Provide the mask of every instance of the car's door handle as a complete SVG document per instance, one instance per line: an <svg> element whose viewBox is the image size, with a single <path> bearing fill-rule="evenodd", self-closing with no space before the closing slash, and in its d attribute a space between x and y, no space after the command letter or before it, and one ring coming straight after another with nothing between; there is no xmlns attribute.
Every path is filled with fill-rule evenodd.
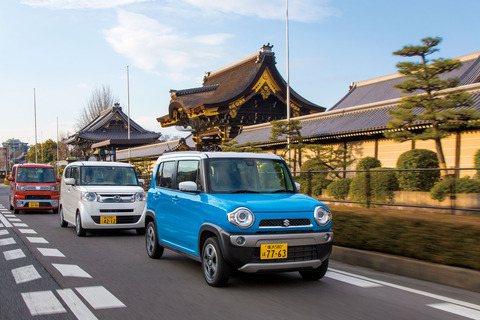
<svg viewBox="0 0 480 320"><path fill-rule="evenodd" d="M172 196L172 202L177 203L178 203L179 199L178 200L178 196L174 196L173 198Z"/></svg>
<svg viewBox="0 0 480 320"><path fill-rule="evenodd" d="M160 194L159 192L154 192L152 195L154 199L159 199L157 198L161 195Z"/></svg>

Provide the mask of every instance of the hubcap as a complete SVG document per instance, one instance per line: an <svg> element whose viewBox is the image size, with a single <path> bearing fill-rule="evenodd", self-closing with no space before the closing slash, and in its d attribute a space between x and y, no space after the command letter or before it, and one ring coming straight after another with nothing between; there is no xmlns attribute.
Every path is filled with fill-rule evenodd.
<svg viewBox="0 0 480 320"><path fill-rule="evenodd" d="M149 254L150 254L154 251L155 239L155 235L154 231L152 227L149 227L147 231L147 235L146 239L147 243L147 249Z"/></svg>
<svg viewBox="0 0 480 320"><path fill-rule="evenodd" d="M215 248L212 244L208 244L205 248L203 256L204 266L204 272L206 277L209 281L213 281L215 278L217 270L218 265L217 264L217 254Z"/></svg>

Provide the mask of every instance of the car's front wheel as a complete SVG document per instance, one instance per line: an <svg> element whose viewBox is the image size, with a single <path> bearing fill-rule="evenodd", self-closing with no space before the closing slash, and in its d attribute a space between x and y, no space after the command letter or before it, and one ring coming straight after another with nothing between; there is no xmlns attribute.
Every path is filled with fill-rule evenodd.
<svg viewBox="0 0 480 320"><path fill-rule="evenodd" d="M214 287L221 287L226 285L228 281L231 271L230 265L227 263L223 257L217 238L211 237L206 240L203 246L202 253L202 264L203 274L206 282L210 285Z"/></svg>
<svg viewBox="0 0 480 320"><path fill-rule="evenodd" d="M325 259L327 260L323 261L321 266L315 269L306 271L299 271L300 274L304 280L311 281L315 281L320 279L323 278L327 271L329 262L329 259Z"/></svg>
<svg viewBox="0 0 480 320"><path fill-rule="evenodd" d="M59 214L60 226L64 228L68 226L68 221L67 223L64 219L63 211L63 207L60 207L59 212Z"/></svg>
<svg viewBox="0 0 480 320"><path fill-rule="evenodd" d="M77 236L82 237L86 235L86 229L83 228L82 225L80 213L77 213L76 218L76 232Z"/></svg>
<svg viewBox="0 0 480 320"><path fill-rule="evenodd" d="M163 255L164 249L163 247L159 245L158 241L158 237L156 227L154 222L150 221L147 226L146 231L145 237L146 243L146 249L147 253L150 258L157 259L161 257Z"/></svg>

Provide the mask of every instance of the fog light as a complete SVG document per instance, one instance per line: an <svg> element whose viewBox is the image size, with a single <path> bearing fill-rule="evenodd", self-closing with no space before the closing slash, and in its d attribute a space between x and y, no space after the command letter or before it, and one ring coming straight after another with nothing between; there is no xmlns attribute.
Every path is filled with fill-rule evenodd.
<svg viewBox="0 0 480 320"><path fill-rule="evenodd" d="M241 237L237 237L236 239L236 243L241 246L243 246L244 245L246 241L245 238L240 236Z"/></svg>
<svg viewBox="0 0 480 320"><path fill-rule="evenodd" d="M330 234L325 234L324 237L325 242L329 242L331 238Z"/></svg>

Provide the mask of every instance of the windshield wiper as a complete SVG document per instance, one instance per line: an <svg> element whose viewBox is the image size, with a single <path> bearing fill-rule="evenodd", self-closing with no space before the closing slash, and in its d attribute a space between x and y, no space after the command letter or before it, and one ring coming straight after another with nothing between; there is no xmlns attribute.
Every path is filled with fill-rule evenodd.
<svg viewBox="0 0 480 320"><path fill-rule="evenodd" d="M284 189L280 189L272 191L269 193L293 193L293 191Z"/></svg>
<svg viewBox="0 0 480 320"><path fill-rule="evenodd" d="M258 191L250 190L237 190L235 191L230 192L232 193L259 193Z"/></svg>

